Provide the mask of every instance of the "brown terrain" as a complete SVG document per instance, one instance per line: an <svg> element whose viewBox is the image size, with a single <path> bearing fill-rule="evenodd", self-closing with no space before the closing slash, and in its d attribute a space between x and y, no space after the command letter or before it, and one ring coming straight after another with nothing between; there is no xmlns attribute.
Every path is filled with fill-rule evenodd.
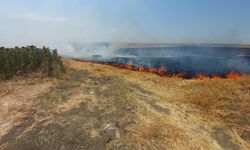
<svg viewBox="0 0 250 150"><path fill-rule="evenodd" d="M222 79L188 80L177 78L172 78L160 77L152 73L138 72L87 62L80 62L67 60L63 63L69 68L67 74L59 78L42 78L38 75L33 75L29 77L19 77L6 81L0 81L0 149L9 150L74 150L129 149L148 149L152 150L157 149L208 149L245 150L250 149L250 76L244 76L236 80Z"/></svg>

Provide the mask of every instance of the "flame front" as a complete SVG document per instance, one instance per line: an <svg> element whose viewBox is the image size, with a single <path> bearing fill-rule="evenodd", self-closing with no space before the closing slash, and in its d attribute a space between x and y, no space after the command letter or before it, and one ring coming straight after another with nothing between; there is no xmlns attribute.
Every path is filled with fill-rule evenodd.
<svg viewBox="0 0 250 150"><path fill-rule="evenodd" d="M134 71L143 72L147 72L159 75L160 76L162 76L172 78L186 78L185 75L185 73L168 73L166 68L162 67L158 68L148 68L141 66L134 66L131 64L112 63L108 62L104 62L88 61L84 61L85 62L89 62L101 64L108 65L115 67L122 68L122 69L126 69ZM235 80L247 75L247 74L242 73L238 73L232 72L227 74L221 75L213 75L209 76L203 73L198 74L191 78L194 79L198 80L213 79L213 80L228 79ZM83 61L84 60L77 60L79 61Z"/></svg>
<svg viewBox="0 0 250 150"><path fill-rule="evenodd" d="M167 74L167 69L163 67L157 68L146 68L142 66L134 66L130 64L126 64L112 63L102 63L100 64L105 64L120 68L125 69L131 70L133 71L144 72L148 72L156 74L160 76L166 76Z"/></svg>
<svg viewBox="0 0 250 150"><path fill-rule="evenodd" d="M168 74L167 69L163 67L157 68L146 68L142 66L137 66L137 67L130 64L123 64L113 63L111 64L107 63L103 63L105 64L120 68L131 70L133 71L146 72L157 74L157 75L162 76L173 78L184 78L185 74L186 73L174 73ZM201 80L210 79L218 80L223 79L229 79L234 80L239 78L245 75L246 74L240 73L238 73L232 72L225 75L214 75L210 76L206 75L203 73L197 74L193 79Z"/></svg>
<svg viewBox="0 0 250 150"><path fill-rule="evenodd" d="M239 78L245 74L242 74L238 73L233 72L226 74L225 78L226 77L227 79L231 79L234 80Z"/></svg>

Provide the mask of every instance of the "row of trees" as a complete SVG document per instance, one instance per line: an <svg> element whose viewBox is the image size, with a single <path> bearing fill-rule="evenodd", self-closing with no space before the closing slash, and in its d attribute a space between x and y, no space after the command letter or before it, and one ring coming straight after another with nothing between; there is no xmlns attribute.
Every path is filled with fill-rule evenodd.
<svg viewBox="0 0 250 150"><path fill-rule="evenodd" d="M37 72L40 71L47 74L48 76L52 76L57 73L60 72L65 72L65 69L61 59L61 56L59 56L56 49L51 51L48 47L38 48L34 46L28 46L26 47L22 47L8 48L0 47L0 78L8 79L15 75L25 75L33 72Z"/></svg>

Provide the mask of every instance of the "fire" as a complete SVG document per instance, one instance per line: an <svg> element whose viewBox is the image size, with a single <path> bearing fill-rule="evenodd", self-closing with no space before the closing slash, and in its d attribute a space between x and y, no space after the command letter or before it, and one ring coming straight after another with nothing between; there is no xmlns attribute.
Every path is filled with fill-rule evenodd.
<svg viewBox="0 0 250 150"><path fill-rule="evenodd" d="M142 66L133 66L130 64L126 64L110 63L111 64L107 63L103 63L101 64L105 64L120 68L125 69L137 71L142 72L148 72L156 74L160 76L162 76L166 75L167 70L163 67L157 68L146 68Z"/></svg>
<svg viewBox="0 0 250 150"><path fill-rule="evenodd" d="M195 79L200 80L209 79L209 77L204 74L202 74L202 73L197 75L196 74Z"/></svg>
<svg viewBox="0 0 250 150"><path fill-rule="evenodd" d="M219 80L224 78L225 79L229 79L234 80L239 78L243 76L245 74L230 72L232 73L229 73L223 76L217 75L212 75L211 77L207 76L204 74L199 74L194 78L199 80L210 79Z"/></svg>
<svg viewBox="0 0 250 150"><path fill-rule="evenodd" d="M185 73L174 73L169 76L171 78L184 78Z"/></svg>
<svg viewBox="0 0 250 150"><path fill-rule="evenodd" d="M165 76L167 73L167 69L163 67L159 67L161 68L149 68L147 72L153 73L158 75L161 76Z"/></svg>
<svg viewBox="0 0 250 150"><path fill-rule="evenodd" d="M147 72L147 71L144 67L140 66L135 69L136 70L140 72Z"/></svg>
<svg viewBox="0 0 250 150"><path fill-rule="evenodd" d="M158 71L158 69L154 68L149 68L149 70L148 68L149 72L154 73L156 74Z"/></svg>
<svg viewBox="0 0 250 150"><path fill-rule="evenodd" d="M158 69L158 73L156 73L160 76L164 76L165 75L167 71L164 67L161 67Z"/></svg>
<svg viewBox="0 0 250 150"><path fill-rule="evenodd" d="M202 80L206 79L210 79L219 80L224 78L225 79L229 79L234 80L239 78L243 76L245 74L236 73L232 72L230 73L229 73L223 76L217 75L207 76L204 74L200 74L196 75L195 79Z"/></svg>
<svg viewBox="0 0 250 150"><path fill-rule="evenodd" d="M231 72L231 73L226 74L225 77L228 79L234 80L240 78L242 75L243 77L243 74Z"/></svg>
<svg viewBox="0 0 250 150"><path fill-rule="evenodd" d="M126 64L125 67L127 69L132 70L133 68L131 64Z"/></svg>
<svg viewBox="0 0 250 150"><path fill-rule="evenodd" d="M148 72L156 74L160 76L164 76L172 78L185 78L185 73L177 73L167 74L167 69L163 67L157 68L146 68L142 66L138 66L136 67L130 64L126 64L110 63L112 64L107 63L103 63L103 64L107 64L116 67L131 70L142 72ZM201 80L210 79L218 80L223 79L229 79L234 80L239 78L243 76L243 74L231 72L223 76L221 75L216 75L208 76L202 73L196 75L193 79Z"/></svg>
<svg viewBox="0 0 250 150"><path fill-rule="evenodd" d="M112 63L108 62L102 62L84 61L87 62L98 63L100 64L109 65L120 68L125 69L141 72L147 72L159 75L159 76L163 76L171 78L187 78L185 75L185 73L167 73L167 69L163 67L157 68L148 68L141 66L134 66L131 64ZM216 80L225 79L236 80L247 74L239 73L232 72L224 75L213 75L209 76L203 73L198 74L191 79L201 80L210 79Z"/></svg>

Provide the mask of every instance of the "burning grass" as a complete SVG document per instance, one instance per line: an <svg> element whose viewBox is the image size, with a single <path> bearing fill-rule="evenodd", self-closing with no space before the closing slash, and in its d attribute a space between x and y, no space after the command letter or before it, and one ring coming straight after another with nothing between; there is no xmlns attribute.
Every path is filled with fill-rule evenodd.
<svg viewBox="0 0 250 150"><path fill-rule="evenodd" d="M142 66L134 66L130 64L125 64L109 63L102 63L100 64L105 64L120 68L125 69L131 70L133 71L144 72L148 72L156 74L160 76L165 76L167 71L164 67L156 68L146 68Z"/></svg>
<svg viewBox="0 0 250 150"><path fill-rule="evenodd" d="M131 64L114 63L110 62L104 62L88 61L78 60L76 61L86 62L90 62L99 64L108 65L119 68L133 71L144 72L152 73L162 77L173 78L193 79L201 80L210 79L218 80L221 79L228 79L235 80L248 75L244 73L242 73L232 72L224 74L221 74L207 75L203 73L199 73L193 76L194 77L187 76L185 72L173 73L168 72L167 70L168 69L163 67L157 68L148 68L141 66L134 66Z"/></svg>

